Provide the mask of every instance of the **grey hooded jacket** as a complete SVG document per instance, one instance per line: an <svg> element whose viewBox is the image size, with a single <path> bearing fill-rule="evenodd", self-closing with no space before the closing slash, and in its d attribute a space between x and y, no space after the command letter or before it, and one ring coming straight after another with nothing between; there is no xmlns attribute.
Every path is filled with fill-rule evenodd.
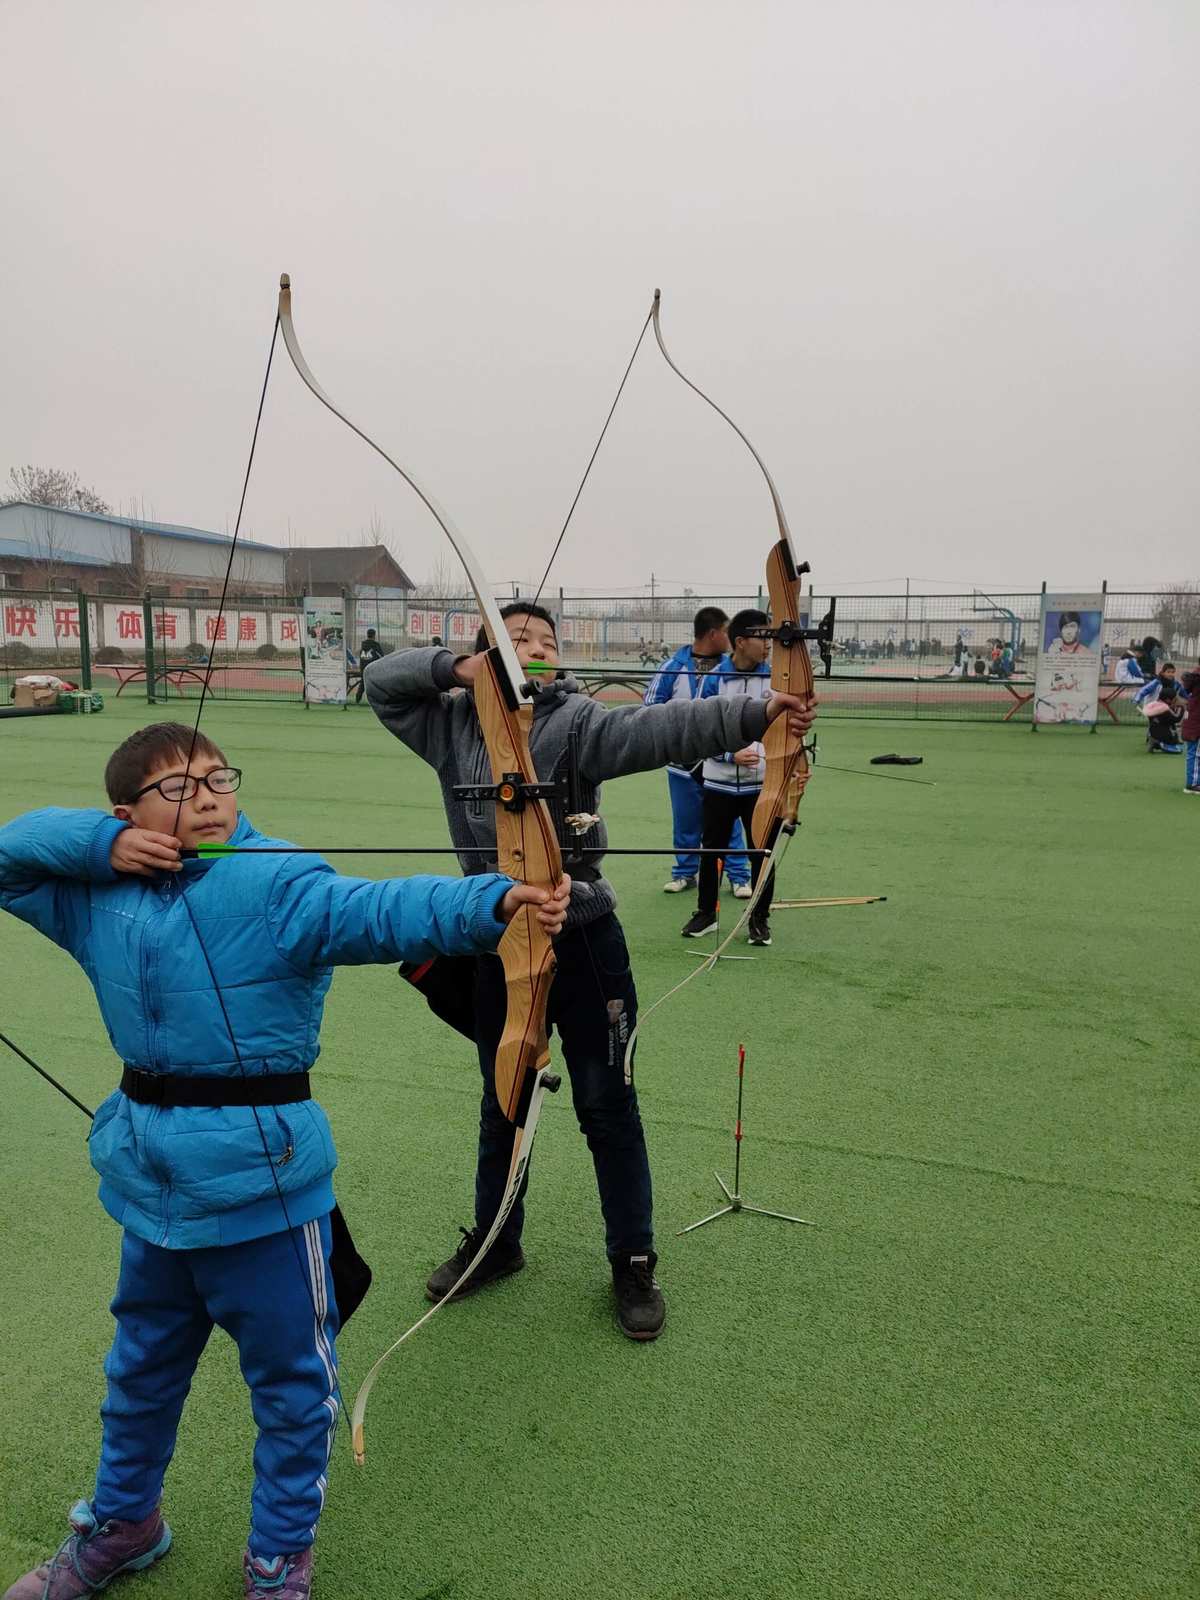
<svg viewBox="0 0 1200 1600"><path fill-rule="evenodd" d="M568 773L569 735L576 732L582 808L598 813L601 783L609 779L673 764L690 768L705 758L761 740L768 725L764 701L718 697L606 708L583 694L570 676L544 684L535 697L530 748L538 780L553 783ZM364 676L368 702L386 728L436 770L441 786L451 839L456 848L479 847L490 854L459 856L467 875L496 870L494 803L462 801L452 795L455 784L491 784L492 775L472 695L455 687L455 654L439 646L394 652L368 666ZM615 891L599 870L600 856L588 854L586 869L572 871L573 885L567 928L582 926L615 909ZM577 844L604 849L609 839L602 820L579 839L565 826L566 806L558 800L547 802L564 853Z"/></svg>

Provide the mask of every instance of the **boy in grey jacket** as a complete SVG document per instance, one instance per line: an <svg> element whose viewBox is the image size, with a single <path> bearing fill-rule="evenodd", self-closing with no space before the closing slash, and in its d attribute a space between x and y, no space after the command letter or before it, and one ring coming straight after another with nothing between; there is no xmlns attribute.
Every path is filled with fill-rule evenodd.
<svg viewBox="0 0 1200 1600"><path fill-rule="evenodd" d="M621 1331L632 1339L654 1340L664 1327L665 1303L656 1281L650 1170L635 1091L622 1071L625 1045L637 1019L637 996L614 894L598 863L608 835L601 819L578 841L565 827L566 804L551 799L550 812L565 851L580 843L588 849L587 867L571 866L572 889L566 927L555 939L556 971L549 999L548 1022L558 1030L577 1117L593 1157ZM790 695L761 700L716 698L607 709L579 692L574 680L537 677L542 686L535 700L529 747L540 783L554 782L567 774L574 746L583 811L598 813L602 781L672 763L690 767L707 757L760 740L773 717L786 713L796 734L809 730L816 707ZM435 769L441 784L452 841L458 848L496 851L494 806L490 801L464 803L453 796L454 785L491 783L491 769L470 690L484 656L482 636L472 656L457 657L442 647L395 652L366 669L367 699L386 728ZM476 1040L483 1082L473 1230L462 1229L463 1243L427 1282L429 1297L439 1300L455 1284L496 1215L508 1178L512 1134L494 1093L494 1058L507 1010L503 970L498 957L477 960L475 988ZM539 605L517 601L500 612L530 677L558 665L554 618ZM491 1250L458 1292L463 1295L522 1269L523 1192ZM460 856L466 874L493 870L494 854Z"/></svg>

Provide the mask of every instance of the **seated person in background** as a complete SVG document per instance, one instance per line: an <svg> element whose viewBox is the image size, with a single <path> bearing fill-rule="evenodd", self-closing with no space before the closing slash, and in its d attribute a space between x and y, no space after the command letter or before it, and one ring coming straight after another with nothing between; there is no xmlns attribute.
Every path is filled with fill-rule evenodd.
<svg viewBox="0 0 1200 1600"><path fill-rule="evenodd" d="M1146 740L1148 753L1183 753L1184 747L1179 730L1185 714L1185 700L1178 685L1172 681L1163 685L1157 698L1145 701L1144 708L1148 719Z"/></svg>
<svg viewBox="0 0 1200 1600"><path fill-rule="evenodd" d="M987 675L987 668L983 656L977 653L974 660L973 669L974 675L978 677L983 677Z"/></svg>
<svg viewBox="0 0 1200 1600"><path fill-rule="evenodd" d="M1127 650L1122 652L1114 670L1113 677L1114 682L1124 684L1141 684L1144 680L1135 656L1131 651Z"/></svg>

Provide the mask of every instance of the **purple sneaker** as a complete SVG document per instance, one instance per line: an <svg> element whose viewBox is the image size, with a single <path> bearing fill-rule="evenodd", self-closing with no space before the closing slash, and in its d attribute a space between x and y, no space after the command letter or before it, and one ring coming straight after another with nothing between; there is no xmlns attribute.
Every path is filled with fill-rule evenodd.
<svg viewBox="0 0 1200 1600"><path fill-rule="evenodd" d="M243 1556L244 1592L247 1600L310 1600L312 1583L313 1551L311 1547L295 1554L270 1558L252 1557L248 1549Z"/></svg>
<svg viewBox="0 0 1200 1600"><path fill-rule="evenodd" d="M99 1525L89 1502L80 1500L68 1516L72 1531L50 1560L24 1576L7 1590L2 1600L74 1600L101 1590L121 1574L147 1568L167 1553L173 1537L158 1507L145 1519L135 1522L113 1519Z"/></svg>

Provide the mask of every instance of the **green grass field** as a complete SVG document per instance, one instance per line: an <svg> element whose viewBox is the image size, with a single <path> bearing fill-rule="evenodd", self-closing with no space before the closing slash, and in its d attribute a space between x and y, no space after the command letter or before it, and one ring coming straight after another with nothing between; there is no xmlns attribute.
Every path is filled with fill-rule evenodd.
<svg viewBox="0 0 1200 1600"><path fill-rule="evenodd" d="M885 892L886 906L776 912L774 948L700 978L651 1018L639 1045L638 1082L650 1141L668 1330L656 1345L631 1345L614 1330L591 1166L565 1094L547 1103L535 1158L522 1275L440 1315L394 1359L371 1399L366 1469L355 1469L342 1430L318 1539L317 1595L460 1600L768 1600L1195 1597L1197 1008L1191 939L1200 805L1182 795L1181 759L1147 759L1136 731L853 722L825 725L823 755L851 768L883 750L922 752L934 789L817 771L782 876L781 897ZM0 1054L1 1297L9 1331L0 1376L0 1584L56 1545L70 1501L91 1488L119 1233L98 1207L80 1114L6 1051ZM469 1219L478 1076L467 1045L436 1023L390 968L339 972L327 1008L318 1090L340 1140L339 1196L377 1281L339 1346L348 1399L378 1352L423 1310L422 1280ZM362 710L343 712L213 704L204 725L247 772L242 800L257 825L314 846L444 841L434 779ZM166 1491L176 1544L166 1563L120 1592L209 1599L239 1594L253 1430L232 1346L218 1335L201 1362ZM0 919L3 1030L93 1106L117 1071L88 984L67 957L11 918ZM112 700L102 716L0 722L0 820L40 804L97 805L104 757L149 709ZM680 899L661 895L667 862L612 858L644 1006L687 971ZM674 1232L717 1206L713 1169L730 1176L737 1043L748 1048L743 1184L747 1199L816 1220L806 1229L743 1214L677 1240ZM669 842L665 778L649 774L610 785L603 800L615 845Z"/></svg>

